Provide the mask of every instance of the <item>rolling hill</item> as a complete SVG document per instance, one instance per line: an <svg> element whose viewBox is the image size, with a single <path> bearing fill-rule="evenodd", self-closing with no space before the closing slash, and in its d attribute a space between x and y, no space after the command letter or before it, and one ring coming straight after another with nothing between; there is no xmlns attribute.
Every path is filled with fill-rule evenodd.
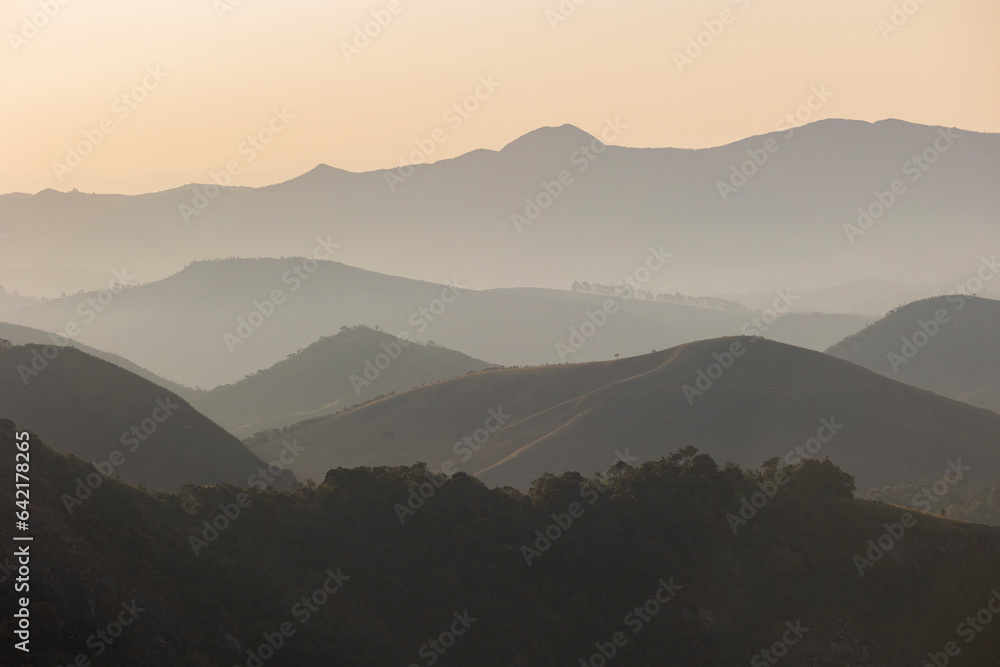
<svg viewBox="0 0 1000 667"><path fill-rule="evenodd" d="M164 491L176 491L184 485L232 484L246 486L261 478L257 471L266 466L237 439L199 413L177 395L138 376L74 348L34 345L24 345L0 350L0 414L41 436L58 451L71 454L101 466L106 477L120 476L125 481ZM286 489L295 481L287 469L273 483ZM74 495L73 487L64 491Z"/></svg>
<svg viewBox="0 0 1000 667"><path fill-rule="evenodd" d="M175 274L190 262L213 257L302 256L321 238L341 243L333 258L376 271L433 281L457 278L482 288L532 286L565 289L575 280L612 284L637 266L650 243L674 253L670 270L653 277L649 289L697 295L833 287L864 279L889 279L911 284L935 283L967 270L967 248L992 244L1000 193L993 185L1000 166L1000 136L887 120L874 123L831 119L703 150L611 147L603 151L596 138L570 125L542 128L512 141L501 150L477 150L454 159L416 166L402 180L396 168L355 174L324 165L289 181L264 188L224 187L209 199L204 185L193 184L162 192L133 196L54 192L0 195L0 219L18 244L0 246L0 261L14 269L29 265L25 258L44 257L46 263L101 270L124 265L143 282ZM858 238L844 231L898 179L905 193ZM739 169L768 145L779 147L737 188L724 193L719 184L740 183ZM913 159L936 145L947 148L927 171L915 170ZM628 128L621 129L615 141L628 142ZM564 171L570 184L556 188ZM531 280L526 284L524 267L531 267Z"/></svg>
<svg viewBox="0 0 1000 667"><path fill-rule="evenodd" d="M707 308L637 299L623 299L608 306L608 296L545 289L475 290L388 276L334 262L299 258L275 259L235 259L195 263L170 278L114 293L99 312L91 305L101 294L76 295L3 314L8 321L48 331L62 331L72 322L81 328L74 340L119 354L151 371L186 385L207 388L234 383L347 326L366 324L416 341L433 341L442 346L502 365L535 365L630 356L699 339L738 334L754 324L750 315ZM763 336L821 351L872 321L858 316L796 313L771 320Z"/></svg>
<svg viewBox="0 0 1000 667"><path fill-rule="evenodd" d="M368 327L358 326L341 330L337 335L323 338L275 365L234 384L218 387L199 396L193 403L197 409L238 437L244 438L260 431L282 427L321 415L339 411L374 398L486 368L491 365L448 349L412 343Z"/></svg>
<svg viewBox="0 0 1000 667"><path fill-rule="evenodd" d="M116 354L108 353L50 333L29 327L12 324L5 322L0 322L0 337L9 341L15 345L55 345L60 346L66 344L69 340L69 347L74 347L87 354L119 367L168 390L189 401L200 395L200 391L178 384L149 371Z"/></svg>
<svg viewBox="0 0 1000 667"><path fill-rule="evenodd" d="M586 474L606 470L619 459L656 460L669 451L691 445L719 459L749 465L774 457L796 459L807 445L813 457L825 457L855 474L860 489L938 479L954 460L972 467L968 475L989 478L1000 475L1000 416L892 380L831 356L765 340L742 337L701 341L638 357L607 362L482 371L379 400L344 413L317 419L289 430L283 437L307 444L308 451L291 467L299 477L317 479L336 466L400 465L423 461L436 471L450 461L449 473L458 470L473 474L489 485L523 488L544 472L578 471ZM265 459L282 445L278 440L253 447ZM733 345L742 345L743 355L731 357Z"/></svg>
<svg viewBox="0 0 1000 667"><path fill-rule="evenodd" d="M956 294L917 301L896 309L880 320L828 349L828 354L844 359L896 380L1000 413L1000 301Z"/></svg>

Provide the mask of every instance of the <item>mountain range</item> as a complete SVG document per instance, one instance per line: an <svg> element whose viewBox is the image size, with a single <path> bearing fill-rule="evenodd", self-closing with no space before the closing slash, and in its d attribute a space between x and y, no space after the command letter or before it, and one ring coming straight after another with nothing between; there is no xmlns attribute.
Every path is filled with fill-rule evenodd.
<svg viewBox="0 0 1000 667"><path fill-rule="evenodd" d="M993 184L1000 167L1000 136L889 120L873 123L847 120L825 120L704 150L609 147L574 126L545 127L518 138L499 151L477 150L453 159L404 168L353 173L322 165L290 181L263 188L222 187L210 182L137 196L55 192L0 195L0 214L9 237L0 249L0 260L19 270L27 257L46 257L46 263L103 272L124 267L144 282L172 275L194 260L229 256L305 256L323 239L338 245L331 258L371 270L437 282L454 279L479 288L524 287L522 266L532 267L532 286L565 289L575 280L613 284L642 265L648 247L661 247L673 255L665 269L650 279L652 291L702 294L833 288L860 280L888 279L907 284L938 283L971 270L968 247L991 247L1000 195ZM610 135L627 142L627 129L621 122Z"/></svg>
<svg viewBox="0 0 1000 667"><path fill-rule="evenodd" d="M543 289L472 290L458 284L437 284L380 274L334 262L300 258L234 259L195 263L169 278L148 284L74 295L3 313L6 322L71 336L73 341L119 354L149 371L183 385L208 389L239 381L348 326L368 325L409 340L435 343L475 358L508 366L600 360L663 349L689 341L738 334L756 334L821 351L872 322L872 317L810 313L781 313L800 298L793 291L777 291L768 312L750 314L650 300ZM364 370L365 358L358 358L357 373Z"/></svg>

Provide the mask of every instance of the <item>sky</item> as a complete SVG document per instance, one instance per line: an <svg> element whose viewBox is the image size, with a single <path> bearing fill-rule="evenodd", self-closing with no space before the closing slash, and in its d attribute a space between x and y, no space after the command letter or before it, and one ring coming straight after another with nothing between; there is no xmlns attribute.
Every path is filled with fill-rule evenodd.
<svg viewBox="0 0 1000 667"><path fill-rule="evenodd" d="M776 130L790 113L796 125L829 117L875 121L887 118L1000 133L1000 50L996 46L1000 2L988 0L398 0L6 0L0 16L0 193L54 189L136 194L214 180L255 187L290 179L322 163L355 172L454 157L478 148L497 149L537 127L570 123L596 135L610 118L626 126L615 143L627 146L705 148Z"/></svg>

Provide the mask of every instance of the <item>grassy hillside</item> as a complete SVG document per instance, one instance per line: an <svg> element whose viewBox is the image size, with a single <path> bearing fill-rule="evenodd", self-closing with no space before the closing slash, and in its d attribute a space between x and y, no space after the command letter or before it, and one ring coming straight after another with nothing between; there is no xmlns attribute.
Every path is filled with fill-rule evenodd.
<svg viewBox="0 0 1000 667"><path fill-rule="evenodd" d="M542 477L527 497L510 490L490 490L464 474L446 481L401 524L397 508L429 480L423 467L332 470L320 485L289 494L251 490L240 513L196 556L191 543L223 506L236 504L241 490L229 487L190 489L176 497L143 492L113 481L74 517L61 511L59 493L86 469L82 462L54 453L32 436L32 532L37 549L31 561L33 582L58 582L30 589L34 664L67 664L80 654L97 661L91 640L133 602L144 611L99 657L99 665L192 666L254 664L251 656L286 623L290 632L264 664L358 666L427 663L484 667L574 664L593 655L620 633L614 664L632 667L665 664L698 666L746 664L786 636L794 638L786 664L912 667L953 640L960 643L963 664L992 665L1000 648L1000 634L990 625L966 645L955 626L985 606L1000 579L1000 530L913 512L890 552L859 572L854 558L904 517L902 507L850 499L852 480L829 463L813 461L796 470L721 468L709 457L688 449L632 470L623 465L599 479L570 475ZM734 533L726 516L739 511L742 499L781 479L785 482L758 514ZM9 585L0 592L0 663L17 666L10 623L16 605ZM455 628L464 631L441 655L428 642ZM14 450L14 424L0 420L0 450ZM11 555L10 527L0 527L0 561ZM0 474L12 478L12 456L0 458ZM0 499L12 504L10 485L0 488ZM539 540L537 530L553 535L549 545ZM785 635L790 623L802 636Z"/></svg>
<svg viewBox="0 0 1000 667"><path fill-rule="evenodd" d="M58 451L73 454L90 463L103 464L108 475L155 489L176 490L185 484L250 483L246 480L265 464L236 439L175 394L136 375L73 348L33 345L24 345L0 350L0 414L39 434ZM287 487L292 480L287 472L274 483Z"/></svg>
<svg viewBox="0 0 1000 667"><path fill-rule="evenodd" d="M975 483L963 484L940 496L934 491L933 483L938 480L923 480L917 484L889 486L870 490L866 495L866 499L888 502L903 506L938 512L943 516L969 522L1000 526L1000 477Z"/></svg>
<svg viewBox="0 0 1000 667"><path fill-rule="evenodd" d="M896 309L877 322L828 349L827 353L852 362L897 380L1000 413L1000 301L956 294L917 301Z"/></svg>
<svg viewBox="0 0 1000 667"><path fill-rule="evenodd" d="M193 402L196 408L239 437L245 437L263 430L283 427L320 415L335 412L377 397L489 367L487 363L448 349L402 341L394 336L366 327L342 328L337 335L323 338L268 369L260 371L235 384L222 386L201 395Z"/></svg>
<svg viewBox="0 0 1000 667"><path fill-rule="evenodd" d="M255 450L265 459L280 447L283 439L294 437L309 450L292 465L300 478L318 478L331 467L410 464L422 460L437 472L447 462L493 486L511 485L523 489L542 472L580 471L584 474L605 468L626 450L641 461L654 460L679 447L693 445L718 458L747 465L775 456L786 457L809 445L815 458L825 457L855 472L861 489L938 478L951 460L971 461L973 476L992 476L1000 472L1000 416L899 383L830 356L761 339L725 338L688 344L644 356L608 362L483 371L376 401L351 411L307 422ZM490 409L508 415L499 429ZM831 420L840 426L834 436L822 424ZM741 345L744 354L728 358L734 345ZM720 374L719 359L731 366Z"/></svg>

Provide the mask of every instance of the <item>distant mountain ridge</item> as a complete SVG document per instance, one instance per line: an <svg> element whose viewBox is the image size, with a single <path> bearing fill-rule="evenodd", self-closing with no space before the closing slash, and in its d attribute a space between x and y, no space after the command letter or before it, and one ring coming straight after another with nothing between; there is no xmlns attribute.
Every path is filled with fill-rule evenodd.
<svg viewBox="0 0 1000 667"><path fill-rule="evenodd" d="M81 320L77 310L89 294L54 300L4 314L8 321L43 330L61 330L75 320L82 328L74 340L122 355L150 371L187 385L206 388L236 382L347 326L363 323L415 341L433 342L476 358L507 366L610 359L617 355L632 356L700 339L751 332L752 315L639 299L610 299L606 296L542 289L483 290L411 280L308 257L218 260L195 263L170 278L126 289L88 323ZM780 316L772 311L772 317L758 334L820 351L871 322L860 316L794 313Z"/></svg>
<svg viewBox="0 0 1000 667"><path fill-rule="evenodd" d="M992 222L1000 200L992 179L1000 169L1000 135L958 131L947 151L913 182L912 157L934 147L946 129L891 120L874 123L826 119L788 131L771 133L704 150L607 147L573 126L537 129L498 151L478 150L453 159L413 166L402 184L389 188L396 168L359 173L320 167L287 182L261 188L224 187L210 199L199 184L133 197L45 191L36 195L0 195L0 215L8 232L22 239L21 257L46 257L48 263L103 269L129 261L143 282L176 273L189 262L210 257L301 256L320 236L342 242L335 259L381 272L431 280L459 277L468 284L490 288L525 286L524 266L532 267L531 285L555 288L580 278L612 285L650 243L665 243L675 255L670 272L655 276L648 290L700 294L767 291L788 285L801 291L832 287L863 279L893 279L905 283L938 282L965 271L964 249L992 242ZM907 189L857 238L844 231L897 180ZM778 149L724 200L719 191L769 139ZM29 231L41 229L64 240L57 246L38 246ZM517 215L535 218L521 229L512 222ZM931 254L939 258L931 267L916 261ZM627 143L627 127L619 139Z"/></svg>
<svg viewBox="0 0 1000 667"><path fill-rule="evenodd" d="M234 384L221 386L200 395L192 402L197 409L242 439L257 432L290 425L313 417L338 411L373 398L486 368L489 364L448 349L418 344L363 326L342 329L337 335L325 337L269 368L258 372Z"/></svg>
<svg viewBox="0 0 1000 667"><path fill-rule="evenodd" d="M646 290L617 285L613 286L594 283L574 281L570 289L575 292L616 296L624 295L630 298L637 298L727 311L748 314L751 310L744 305L734 301L713 297L694 297L677 293L656 293Z"/></svg>

